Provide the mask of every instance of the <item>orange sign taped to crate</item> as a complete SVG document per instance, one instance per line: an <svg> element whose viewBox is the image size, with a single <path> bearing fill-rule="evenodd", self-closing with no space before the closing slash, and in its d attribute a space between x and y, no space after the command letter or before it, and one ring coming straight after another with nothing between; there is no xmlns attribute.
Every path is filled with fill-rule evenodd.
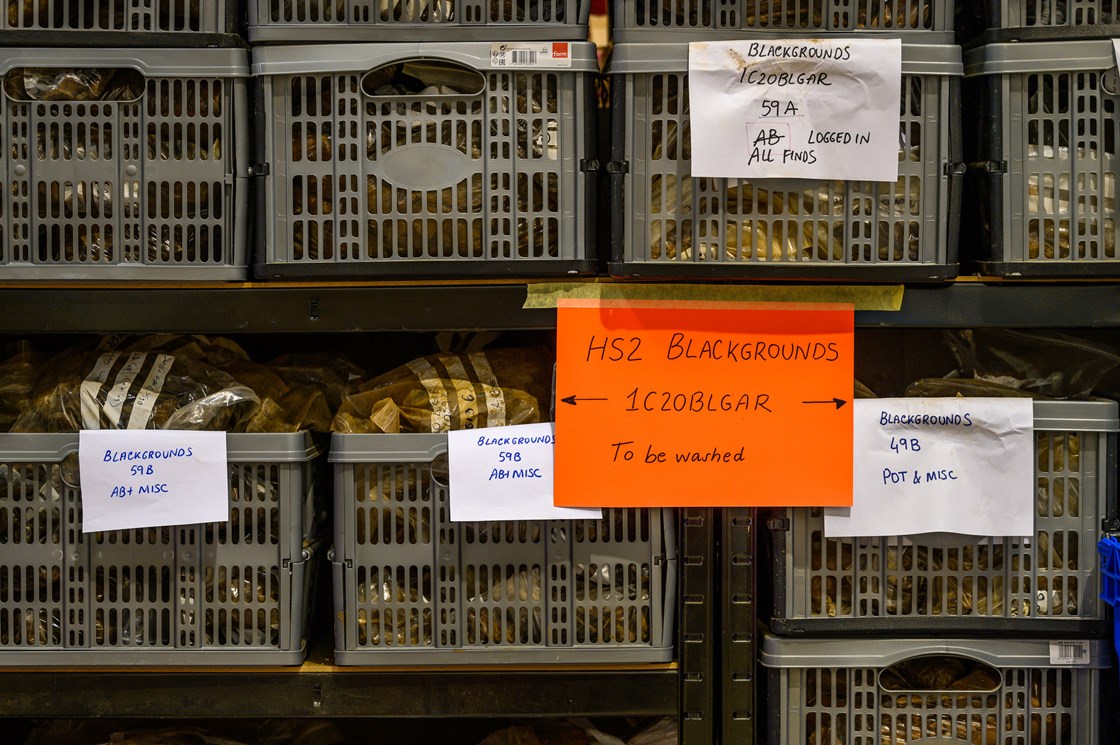
<svg viewBox="0 0 1120 745"><path fill-rule="evenodd" d="M555 503L560 506L851 506L852 500L854 310L851 305L835 304L562 300L558 306L556 396Z"/></svg>

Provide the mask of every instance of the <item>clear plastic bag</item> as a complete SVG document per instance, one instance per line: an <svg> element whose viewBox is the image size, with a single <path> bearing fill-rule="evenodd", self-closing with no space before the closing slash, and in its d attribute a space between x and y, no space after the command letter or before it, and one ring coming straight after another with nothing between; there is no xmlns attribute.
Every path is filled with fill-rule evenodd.
<svg viewBox="0 0 1120 745"><path fill-rule="evenodd" d="M1097 341L1086 340L1062 332L1007 329L946 330L945 334L958 365L958 376L998 384L990 395L999 395L998 386L1019 390L1028 395L1061 398L1089 396L1103 378L1120 364L1120 355L1115 348Z"/></svg>
<svg viewBox="0 0 1120 745"><path fill-rule="evenodd" d="M8 96L17 100L44 101L126 101L138 99L143 93L143 78L138 71L127 69L76 68L14 68L5 75L4 89Z"/></svg>
<svg viewBox="0 0 1120 745"><path fill-rule="evenodd" d="M501 349L463 354L439 354L415 360L376 377L359 386L359 391L343 400L332 426L332 431L344 433L409 432L435 432L540 422L550 409L552 363L551 352L543 347Z"/></svg>
<svg viewBox="0 0 1120 745"><path fill-rule="evenodd" d="M261 405L258 396L227 373L191 357L153 352L100 352L80 349L61 353L48 362L25 410L12 427L12 432L74 432L84 429L179 429L241 431Z"/></svg>

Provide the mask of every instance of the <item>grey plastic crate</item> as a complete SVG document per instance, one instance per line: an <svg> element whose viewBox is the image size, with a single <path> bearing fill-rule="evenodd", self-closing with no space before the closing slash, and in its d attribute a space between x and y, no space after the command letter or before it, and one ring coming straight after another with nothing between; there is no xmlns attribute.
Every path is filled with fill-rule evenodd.
<svg viewBox="0 0 1120 745"><path fill-rule="evenodd" d="M227 445L230 479L230 522L82 534L77 464L78 434L0 434L0 653L0 664L10 666L299 664L303 659L313 565L314 511L312 461L317 451L307 434L228 434Z"/></svg>
<svg viewBox="0 0 1120 745"><path fill-rule="evenodd" d="M0 199L0 280L244 280L248 274L245 254L248 170L247 90L248 60L244 50L204 49L186 50L100 49L1 49L0 76L19 68L131 68L143 75L144 95L135 101L16 101L0 93L0 172L5 188Z"/></svg>
<svg viewBox="0 0 1120 745"><path fill-rule="evenodd" d="M1105 520L1116 515L1118 406L1113 401L1038 401L1034 402L1036 511L1033 538L981 537L951 534L826 539L821 508L784 509L784 518L771 522L775 561L773 631L786 634L860 633L935 634L1103 635L1108 630L1106 607L1099 599L1101 584L1096 547Z"/></svg>
<svg viewBox="0 0 1120 745"><path fill-rule="evenodd" d="M674 511L657 509L605 509L603 519L450 523L446 471L447 434L334 434L329 451L335 474L335 543L334 547L335 661L342 665L665 662L672 659L676 577Z"/></svg>
<svg viewBox="0 0 1120 745"><path fill-rule="evenodd" d="M976 106L974 132L975 151L967 154L978 167L970 175L980 213L975 231L985 238L979 242L981 267L987 273L1011 277L1120 276L1120 249L1117 245L1116 185L1120 162L1117 156L1119 94L1116 61L1110 40L987 45L968 52L965 69Z"/></svg>
<svg viewBox="0 0 1120 745"><path fill-rule="evenodd" d="M533 41L554 40L587 41L591 0L248 0L248 40L253 43L451 41Z"/></svg>
<svg viewBox="0 0 1120 745"><path fill-rule="evenodd" d="M769 670L768 745L805 745L809 743L959 744L1042 745L1101 742L1102 683L1100 671L1111 664L1107 641L1089 642L1088 657L1076 666L1050 664L1050 642L1037 640L899 639L781 639L768 635L763 639L760 663ZM941 659L929 666L929 683L917 689L900 690L899 679L892 674L903 666L929 664L916 661L932 657ZM951 679L955 669L978 664L985 666L976 678L946 685L933 677Z"/></svg>
<svg viewBox="0 0 1120 745"><path fill-rule="evenodd" d="M900 132L899 178L896 183L775 179L759 180L692 178L687 75L688 45L619 44L608 66L612 88L612 274L619 276L749 278L819 278L868 281L937 280L956 276L960 188L963 170L960 151L960 47L903 44Z"/></svg>
<svg viewBox="0 0 1120 745"><path fill-rule="evenodd" d="M761 32L805 36L840 33L876 33L905 38L916 42L950 44L954 42L954 0L612 0L613 39L617 42L671 42L738 39Z"/></svg>
<svg viewBox="0 0 1120 745"><path fill-rule="evenodd" d="M567 42L572 67L491 68L491 43L345 45L254 49L253 72L263 85L262 162L270 165L261 185L261 251L256 272L261 276L339 276L348 277L566 274L594 272L595 137L594 79L597 63L593 44ZM445 64L482 89L476 94L371 95L362 84L392 65Z"/></svg>
<svg viewBox="0 0 1120 745"><path fill-rule="evenodd" d="M134 47L149 46L235 46L238 42L238 3L234 0L106 0L91 3L84 0L0 0L0 46L22 47L71 45L76 46L101 45Z"/></svg>
<svg viewBox="0 0 1120 745"><path fill-rule="evenodd" d="M1083 38L1108 38L1120 36L1120 4L1115 0L985 0L961 5L960 23L962 38L969 38L987 30L978 41L989 43L1008 41L1038 41Z"/></svg>

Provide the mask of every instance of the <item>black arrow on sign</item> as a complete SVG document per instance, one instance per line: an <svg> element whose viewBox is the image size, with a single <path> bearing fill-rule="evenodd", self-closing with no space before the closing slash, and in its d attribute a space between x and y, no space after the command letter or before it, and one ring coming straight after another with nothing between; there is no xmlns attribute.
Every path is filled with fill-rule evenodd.
<svg viewBox="0 0 1120 745"><path fill-rule="evenodd" d="M561 399L562 402L575 406L578 401L604 401L608 399L606 398L578 397L575 395L571 395Z"/></svg>
<svg viewBox="0 0 1120 745"><path fill-rule="evenodd" d="M838 398L833 398L828 400L808 401L803 401L802 404L833 404L837 410L847 404L846 400Z"/></svg>

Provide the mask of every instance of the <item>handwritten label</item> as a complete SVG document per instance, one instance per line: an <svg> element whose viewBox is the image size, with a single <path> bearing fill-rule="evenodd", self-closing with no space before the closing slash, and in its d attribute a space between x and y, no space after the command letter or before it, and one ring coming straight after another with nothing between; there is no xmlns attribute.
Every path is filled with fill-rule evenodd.
<svg viewBox="0 0 1120 745"><path fill-rule="evenodd" d="M601 509L575 509L555 506L553 498L554 465L553 448L555 441L554 425L550 423L452 431L448 433L449 484L450 516L453 521L564 519L602 519Z"/></svg>
<svg viewBox="0 0 1120 745"><path fill-rule="evenodd" d="M561 300L558 311L556 503L564 505L641 506L841 505L851 504L851 396L853 388L853 312L851 306L798 304L676 303Z"/></svg>
<svg viewBox="0 0 1120 745"><path fill-rule="evenodd" d="M81 430L79 437L79 454L83 533L102 531L228 521L229 513L229 491L225 433L169 430Z"/></svg>
<svg viewBox="0 0 1120 745"><path fill-rule="evenodd" d="M694 42L689 45L689 90L692 160L691 172L694 177L843 179L896 182L898 175L900 141L899 114L901 90L901 41L897 39L792 39L724 42Z"/></svg>
<svg viewBox="0 0 1120 745"><path fill-rule="evenodd" d="M1029 398L903 398L899 399L866 399L855 402L854 501L849 510L825 510L825 535L831 537L899 535L933 532L946 532L985 536L1031 536L1034 531L1034 466L1033 405Z"/></svg>
<svg viewBox="0 0 1120 745"><path fill-rule="evenodd" d="M570 46L568 42L505 42L491 44L491 67L496 69L507 68L544 67L571 68Z"/></svg>

